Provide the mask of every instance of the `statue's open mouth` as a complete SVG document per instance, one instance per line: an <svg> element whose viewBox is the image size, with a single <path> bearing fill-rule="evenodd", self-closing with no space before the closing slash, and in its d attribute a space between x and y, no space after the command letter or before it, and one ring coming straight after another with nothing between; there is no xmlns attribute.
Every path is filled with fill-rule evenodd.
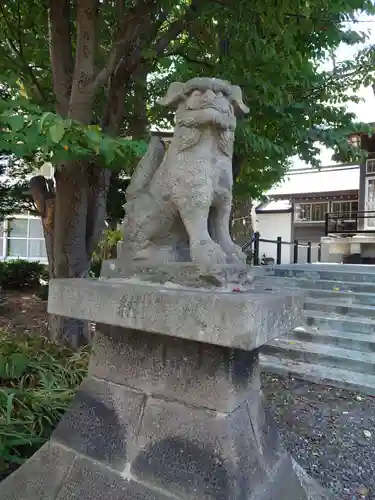
<svg viewBox="0 0 375 500"><path fill-rule="evenodd" d="M202 109L211 109L216 111L220 113L227 114L229 114L229 109L224 109L221 107L217 106L214 104L206 104L208 105L203 105L199 108Z"/></svg>

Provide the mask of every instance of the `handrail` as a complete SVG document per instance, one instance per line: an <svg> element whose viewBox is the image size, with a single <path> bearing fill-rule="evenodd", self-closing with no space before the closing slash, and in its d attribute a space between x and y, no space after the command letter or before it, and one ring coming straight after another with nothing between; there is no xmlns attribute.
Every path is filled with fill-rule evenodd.
<svg viewBox="0 0 375 500"><path fill-rule="evenodd" d="M346 211L342 212L327 212L325 216L325 236L329 236L331 234L348 234L371 233L375 233L375 211ZM372 219L373 223L368 228L366 222Z"/></svg>
<svg viewBox="0 0 375 500"><path fill-rule="evenodd" d="M275 240L260 238L260 232L254 232L251 238L246 242L242 245L242 249L245 253L251 247L251 257L254 265L259 265L259 261L260 251L259 245L261 242L268 243L274 243L277 245L276 250L276 264L281 264L282 252L282 245L288 245L293 247L293 262L296 263L298 262L298 248L307 248L307 253L306 257L307 259L307 263L311 263L312 257L312 249L317 248L318 250L318 260L320 263L321 257L321 244L314 245L313 246L311 242L307 242L307 244L299 243L299 241L295 240L292 242L286 241L282 241L282 237L279 237Z"/></svg>

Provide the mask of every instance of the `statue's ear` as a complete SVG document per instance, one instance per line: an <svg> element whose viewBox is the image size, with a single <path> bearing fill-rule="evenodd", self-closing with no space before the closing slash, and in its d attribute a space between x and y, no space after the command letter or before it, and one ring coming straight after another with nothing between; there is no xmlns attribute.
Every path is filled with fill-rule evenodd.
<svg viewBox="0 0 375 500"><path fill-rule="evenodd" d="M163 98L158 100L157 103L158 104L165 107L176 108L179 102L184 99L184 85L179 82L173 82L169 87L167 93Z"/></svg>
<svg viewBox="0 0 375 500"><path fill-rule="evenodd" d="M240 114L243 115L249 113L249 108L244 104L242 96L242 91L240 87L238 86L233 85L231 88L231 93L232 103L236 114Z"/></svg>

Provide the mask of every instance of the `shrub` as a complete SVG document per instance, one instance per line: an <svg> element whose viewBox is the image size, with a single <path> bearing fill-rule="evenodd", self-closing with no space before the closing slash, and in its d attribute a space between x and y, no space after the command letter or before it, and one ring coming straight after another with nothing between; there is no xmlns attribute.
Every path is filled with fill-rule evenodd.
<svg viewBox="0 0 375 500"><path fill-rule="evenodd" d="M41 300L46 301L48 300L49 290L49 284L50 283L46 282L42 284L35 290L35 293Z"/></svg>
<svg viewBox="0 0 375 500"><path fill-rule="evenodd" d="M86 374L89 354L87 347L75 352L65 347L53 343L43 337L35 336L22 336L0 332L0 475L4 476L32 455L49 437L64 412L70 405L76 389Z"/></svg>
<svg viewBox="0 0 375 500"><path fill-rule="evenodd" d="M47 266L38 262L34 262L18 259L19 260L5 261L0 262L0 286L4 289L10 289L33 288L38 287L40 283L40 279L48 280L48 270Z"/></svg>
<svg viewBox="0 0 375 500"><path fill-rule="evenodd" d="M117 242L122 241L123 237L121 231L117 229L106 228L103 232L101 239L91 258L91 265L89 273L90 277L94 278L98 278L100 275L102 261L112 258L116 257L116 252Z"/></svg>
<svg viewBox="0 0 375 500"><path fill-rule="evenodd" d="M113 255L116 251L117 242L122 241L123 237L121 231L117 229L107 228L103 231L101 239L97 247L92 256L92 260L102 262L100 261L106 260L113 257Z"/></svg>
<svg viewBox="0 0 375 500"><path fill-rule="evenodd" d="M89 276L92 278L99 278L100 276L102 261L98 260L94 260L96 261L92 261L90 267Z"/></svg>

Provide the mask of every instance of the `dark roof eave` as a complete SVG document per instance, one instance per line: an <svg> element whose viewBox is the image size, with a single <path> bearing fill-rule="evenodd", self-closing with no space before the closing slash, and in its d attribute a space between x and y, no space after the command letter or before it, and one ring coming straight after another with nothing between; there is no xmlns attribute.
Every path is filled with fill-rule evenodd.
<svg viewBox="0 0 375 500"><path fill-rule="evenodd" d="M351 190L345 190L325 192L321 193L322 192L302 193L289 193L273 195L269 195L269 198L277 200L282 199L288 199L304 197L322 197L344 195L354 195L359 193L359 189L353 189Z"/></svg>
<svg viewBox="0 0 375 500"><path fill-rule="evenodd" d="M261 213L274 214L291 213L292 211L292 207L291 207L287 209L271 210L258 210L256 207L255 212L257 214L263 214Z"/></svg>

